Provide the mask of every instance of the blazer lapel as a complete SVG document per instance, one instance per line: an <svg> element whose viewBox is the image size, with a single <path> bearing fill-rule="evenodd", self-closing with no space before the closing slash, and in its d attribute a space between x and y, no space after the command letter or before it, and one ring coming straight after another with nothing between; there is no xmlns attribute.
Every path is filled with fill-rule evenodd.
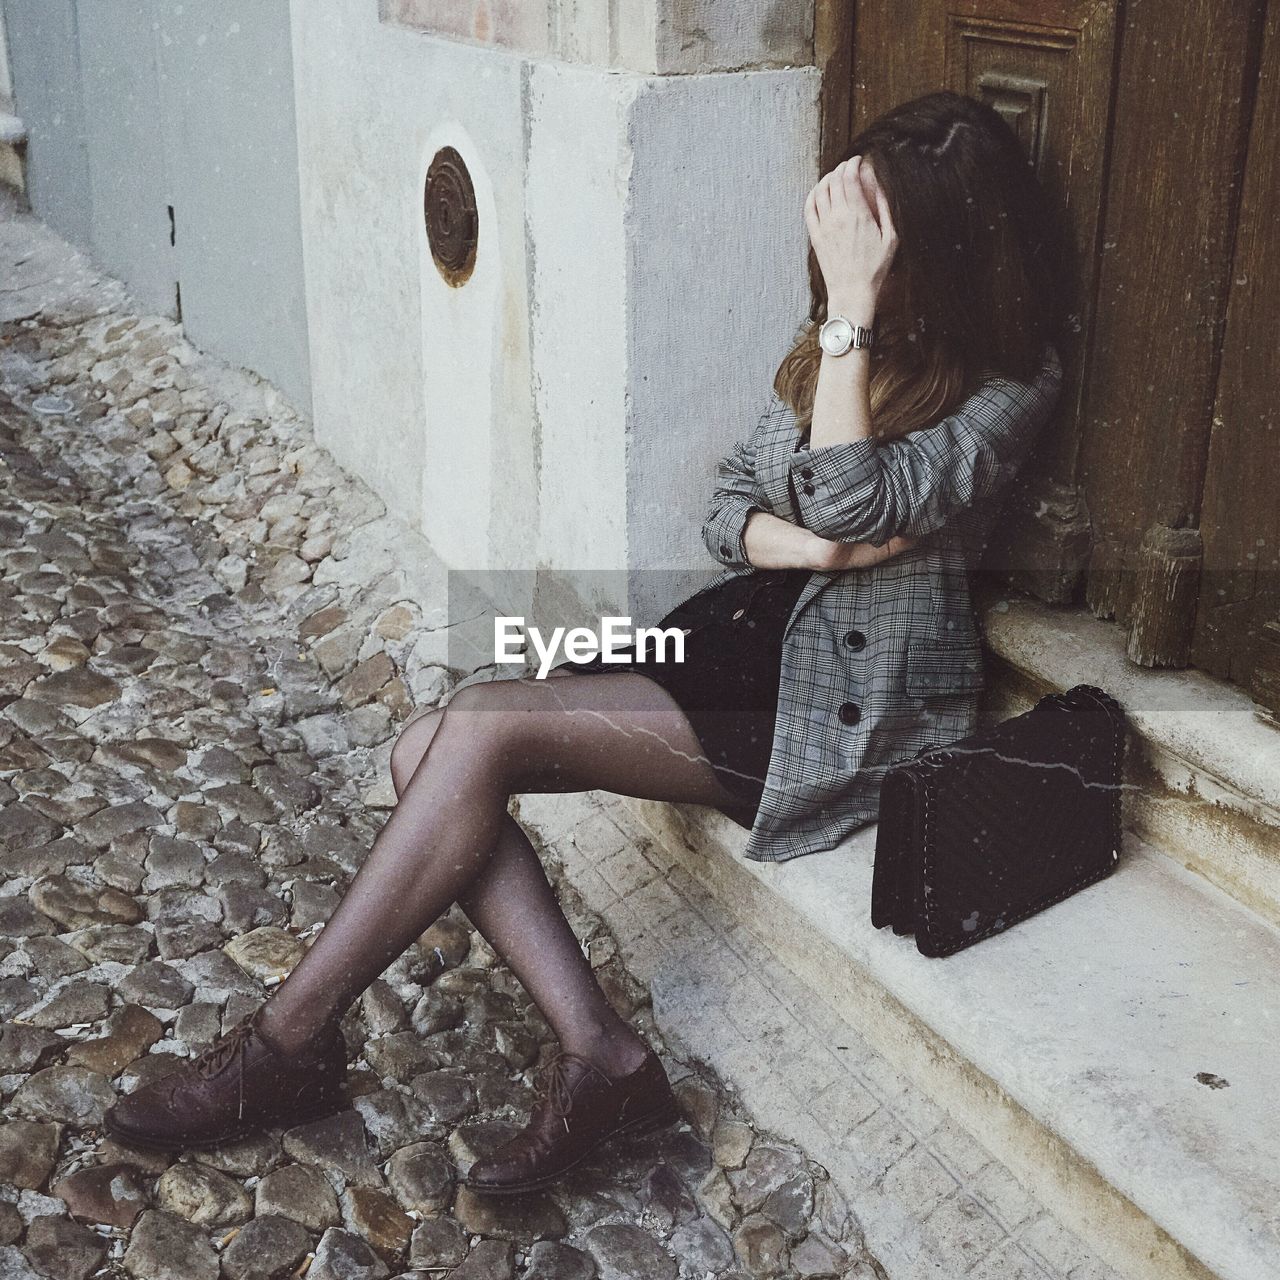
<svg viewBox="0 0 1280 1280"><path fill-rule="evenodd" d="M785 640L800 613L820 591L838 578L839 574L820 571L813 571L799 595L784 629L783 636Z"/></svg>

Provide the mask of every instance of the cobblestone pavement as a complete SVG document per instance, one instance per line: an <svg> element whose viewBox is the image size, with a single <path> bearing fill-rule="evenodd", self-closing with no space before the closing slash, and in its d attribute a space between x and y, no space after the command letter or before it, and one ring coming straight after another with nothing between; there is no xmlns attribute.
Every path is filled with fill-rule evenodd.
<svg viewBox="0 0 1280 1280"><path fill-rule="evenodd" d="M761 1131L707 1066L675 1055L657 1033L647 990L626 969L616 940L566 879L562 858L547 852L569 914L612 998L662 1052L688 1119L676 1129L605 1153L550 1193L494 1205L457 1188L458 1171L528 1116L532 1073L553 1047L537 1010L459 913L440 920L370 989L346 1019L354 1107L325 1121L178 1158L129 1149L103 1137L100 1117L111 1101L207 1043L263 999L321 928L392 804L386 758L398 725L413 708L438 703L451 679L438 660L440 579L424 553L411 572L401 567L411 534L313 444L305 424L267 387L201 357L169 322L131 315L126 299L38 225L10 214L0 229L0 429L0 927L0 1278L130 1276L140 1280L372 1280L390 1275L663 1280L686 1277L884 1276L826 1170L792 1143Z"/></svg>

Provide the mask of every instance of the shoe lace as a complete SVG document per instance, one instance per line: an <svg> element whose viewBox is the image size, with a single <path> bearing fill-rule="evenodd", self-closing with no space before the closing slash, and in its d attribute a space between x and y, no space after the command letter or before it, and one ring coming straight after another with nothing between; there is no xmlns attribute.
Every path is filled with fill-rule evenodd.
<svg viewBox="0 0 1280 1280"><path fill-rule="evenodd" d="M226 1033L203 1050L191 1060L191 1066L202 1078L209 1079L242 1054L254 1030L252 1018L246 1018L234 1026ZM244 1097L244 1077L243 1064L241 1060L238 1081L239 1098L238 1118L243 1117Z"/></svg>
<svg viewBox="0 0 1280 1280"><path fill-rule="evenodd" d="M591 1071L608 1082L609 1078L589 1061L576 1055L560 1051L537 1074L537 1097L546 1102L551 1114L560 1118L566 1131L569 1132L568 1115L573 1103L573 1090L569 1082L567 1068L570 1061L585 1062Z"/></svg>

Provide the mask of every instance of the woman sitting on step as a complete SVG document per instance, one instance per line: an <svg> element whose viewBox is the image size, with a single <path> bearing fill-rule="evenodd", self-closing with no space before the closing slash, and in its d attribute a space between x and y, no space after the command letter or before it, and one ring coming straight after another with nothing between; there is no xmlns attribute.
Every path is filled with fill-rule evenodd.
<svg viewBox="0 0 1280 1280"><path fill-rule="evenodd" d="M523 985L560 1041L529 1125L466 1174L474 1191L516 1193L548 1185L614 1135L648 1132L678 1118L672 1093L657 1054L607 1001L522 828L507 812L513 794L593 790L716 807L750 827L745 856L778 861L831 848L875 817L884 769L929 742L953 741L975 730L983 666L969 583L1014 476L1055 408L1061 385L1061 254L1055 218L1014 133L990 106L943 91L893 108L852 140L850 158L817 181L804 202L813 306L754 433L722 460L702 535L723 571L661 623L688 631L683 664L562 663L548 678L464 683L443 707L410 720L399 733L390 764L399 800L331 919L286 981L253 1014L180 1069L118 1101L106 1118L111 1133L131 1144L186 1148L224 1142L269 1125L291 1125L342 1107L347 1050L338 1024L351 1003L455 901Z"/></svg>

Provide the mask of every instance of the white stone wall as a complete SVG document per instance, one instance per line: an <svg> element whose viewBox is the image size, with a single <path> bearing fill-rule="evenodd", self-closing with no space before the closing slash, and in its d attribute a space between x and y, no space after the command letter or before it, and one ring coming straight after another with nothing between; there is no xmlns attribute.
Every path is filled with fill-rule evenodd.
<svg viewBox="0 0 1280 1280"><path fill-rule="evenodd" d="M816 176L818 73L813 66L658 76L442 36L383 21L368 0L293 0L303 224L316 427L320 440L423 531L449 563L462 568L634 569L677 565L696 575L714 568L696 537L716 458L753 425L768 397L771 376L807 306L803 196ZM448 286L430 261L422 215L422 185L432 154L445 143L462 153L476 189L480 231L475 272L462 289ZM582 42L560 29L561 46L601 44L588 22Z"/></svg>
<svg viewBox="0 0 1280 1280"><path fill-rule="evenodd" d="M637 78L564 63L540 62L529 66L526 231L532 258L529 316L535 383L534 411L539 447L537 556L541 564L566 569L605 570L626 566L626 419L623 395L628 380L626 255L628 182L627 124L638 86Z"/></svg>
<svg viewBox="0 0 1280 1280"><path fill-rule="evenodd" d="M627 225L627 547L631 569L675 567L715 571L698 534L719 457L753 429L771 394L774 374L809 306L803 200L817 177L818 72L810 68L648 78L637 97L629 120L630 172ZM643 603L650 591L677 595L678 579L642 576L635 589Z"/></svg>

